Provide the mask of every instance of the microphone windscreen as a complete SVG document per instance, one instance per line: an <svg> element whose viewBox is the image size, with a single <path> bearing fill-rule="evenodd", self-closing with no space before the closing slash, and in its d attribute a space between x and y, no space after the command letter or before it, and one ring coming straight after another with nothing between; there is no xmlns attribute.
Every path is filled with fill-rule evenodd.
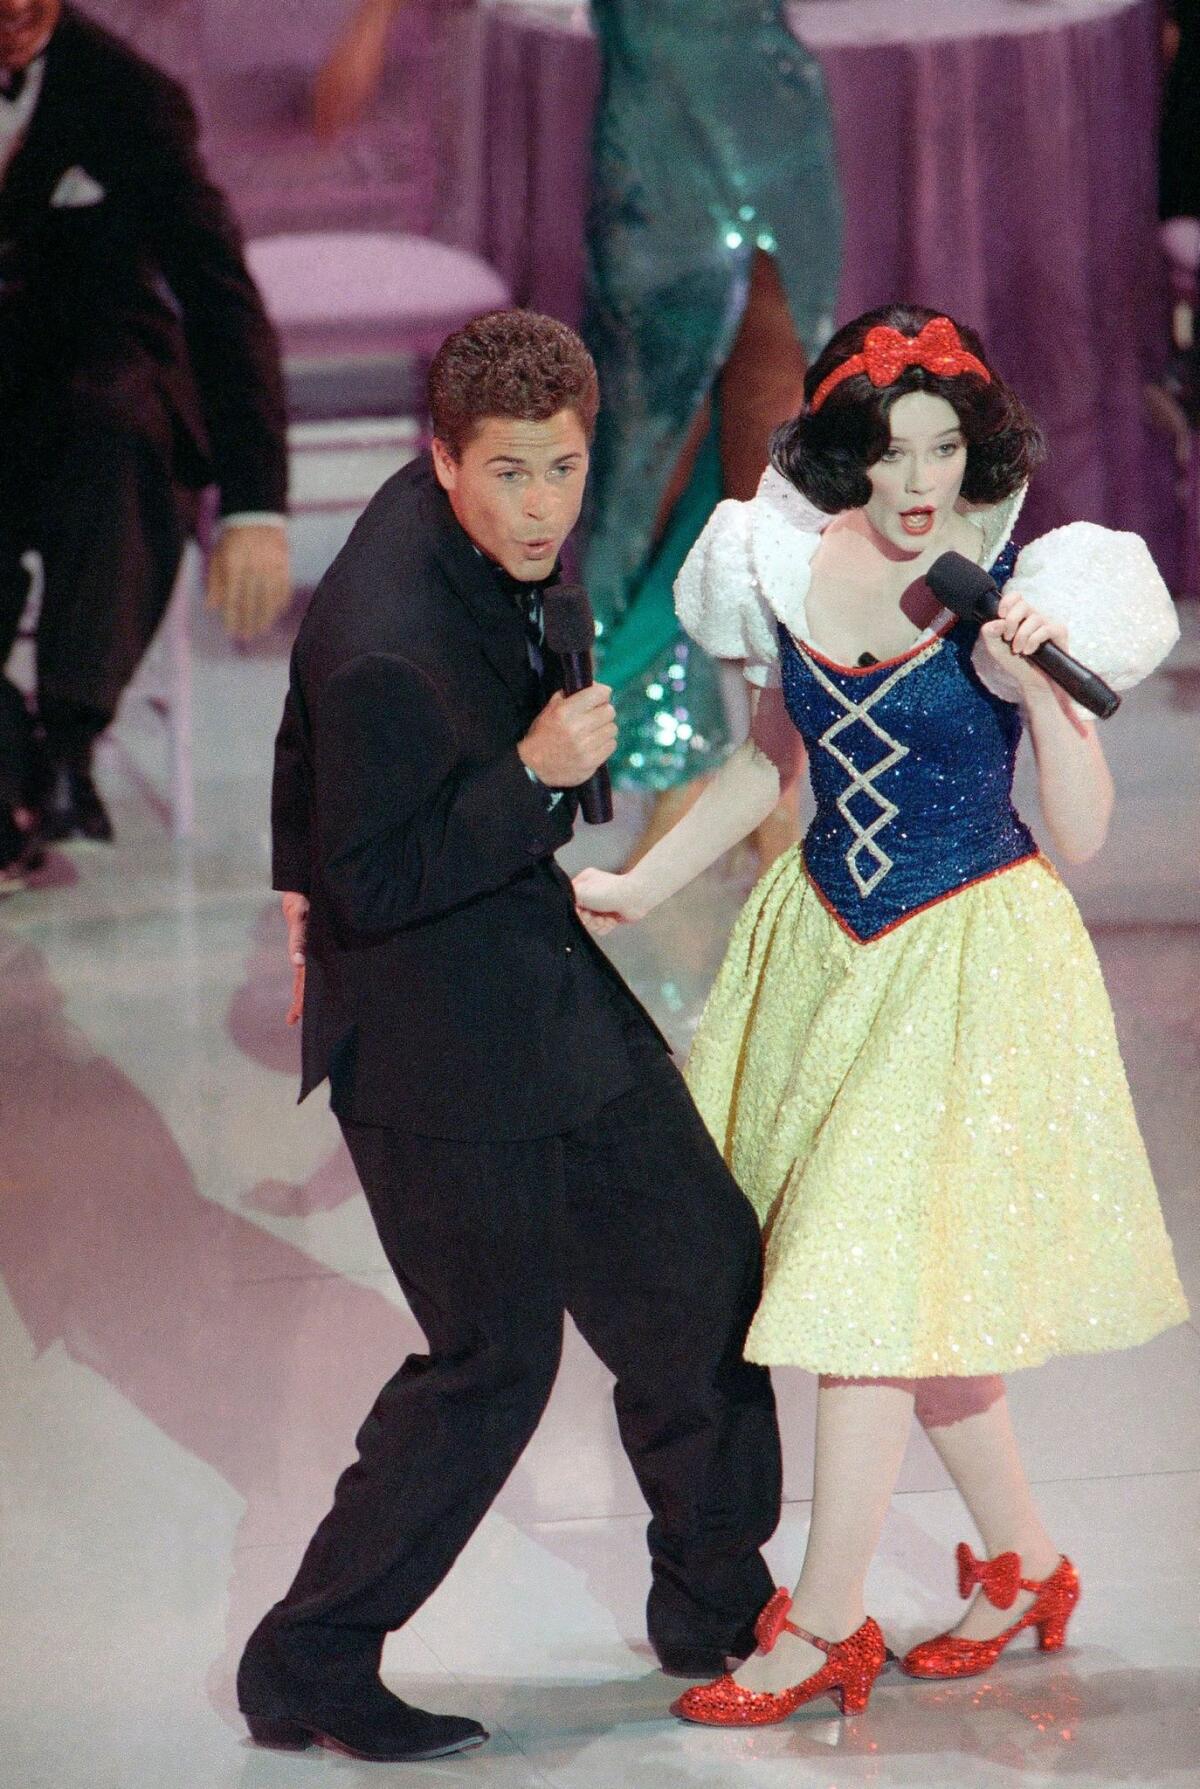
<svg viewBox="0 0 1200 1789"><path fill-rule="evenodd" d="M962 618L985 620L995 616L999 599L997 587L987 572L959 553L949 550L935 560L926 573L926 583L942 605Z"/></svg>
<svg viewBox="0 0 1200 1789"><path fill-rule="evenodd" d="M543 606L546 647L555 654L561 656L591 652L595 642L595 622L587 591L581 586L554 585L543 592Z"/></svg>

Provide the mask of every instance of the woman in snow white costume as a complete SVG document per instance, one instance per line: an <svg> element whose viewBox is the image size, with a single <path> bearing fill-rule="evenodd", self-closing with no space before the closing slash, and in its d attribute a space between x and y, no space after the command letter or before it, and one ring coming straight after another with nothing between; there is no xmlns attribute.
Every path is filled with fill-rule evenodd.
<svg viewBox="0 0 1200 1789"><path fill-rule="evenodd" d="M757 695L753 735L674 830L627 875L585 870L576 880L578 904L595 931L645 915L757 825L806 751L817 809L804 841L773 864L743 909L700 1024L687 1071L691 1092L764 1227L765 1292L746 1345L749 1359L819 1373L813 1514L803 1568L794 1592L776 1591L757 1623L758 1650L732 1675L687 1691L675 1708L685 1719L719 1725L765 1725L830 1692L847 1712L863 1709L886 1655L882 1633L863 1608L863 1585L899 1470L914 1409L966 1503L985 1550L957 1549L960 1595L979 1591L957 1628L913 1648L903 1667L919 1678L978 1674L1026 1627L1045 1651L1061 1646L1080 1582L1041 1524L1012 1434L1001 1374L1058 1355L1138 1344L1187 1317L1093 951L1072 899L1011 804L1012 766L1023 729L1032 737L1044 825L1062 858L1079 862L1102 845L1113 793L1094 727L1028 658L1047 639L1069 649L1118 690L1145 677L1178 636L1169 597L1141 539L1080 521L1015 551L1009 539L1042 438L972 331L923 308L899 306L867 314L839 331L806 376L806 410L780 432L756 498L718 506L677 581L678 612L688 633L713 657L740 660ZM999 618L979 627L941 610L924 573L949 548L984 566L1003 591Z"/></svg>

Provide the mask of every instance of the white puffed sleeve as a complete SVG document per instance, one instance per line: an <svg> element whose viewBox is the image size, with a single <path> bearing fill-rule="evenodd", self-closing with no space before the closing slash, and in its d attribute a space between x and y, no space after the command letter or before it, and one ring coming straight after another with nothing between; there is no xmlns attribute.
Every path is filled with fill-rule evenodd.
<svg viewBox="0 0 1200 1789"><path fill-rule="evenodd" d="M1027 545L1018 556L1011 582L1039 612L1068 626L1067 650L1118 692L1132 688L1155 668L1179 638L1179 627L1172 599L1142 537L1081 521L1056 529ZM1006 700L1017 700L1017 685L998 668L980 641L973 655L974 668L988 688Z"/></svg>
<svg viewBox="0 0 1200 1789"><path fill-rule="evenodd" d="M677 615L687 635L714 659L742 661L746 679L760 688L779 682L776 623L756 581L750 549L750 503L727 499L719 503L680 570L674 588Z"/></svg>

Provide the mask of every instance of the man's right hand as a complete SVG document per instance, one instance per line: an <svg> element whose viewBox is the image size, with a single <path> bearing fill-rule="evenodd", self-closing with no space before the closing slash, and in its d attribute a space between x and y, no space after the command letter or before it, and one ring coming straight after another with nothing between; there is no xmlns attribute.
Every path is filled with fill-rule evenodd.
<svg viewBox="0 0 1200 1789"><path fill-rule="evenodd" d="M286 1019L288 1026L296 1025L302 1017L304 997L309 901L302 893L286 891L280 899L287 931L289 961L293 970L292 1000Z"/></svg>
<svg viewBox="0 0 1200 1789"><path fill-rule="evenodd" d="M517 747L521 760L548 788L574 788L582 784L612 755L617 743L617 724L609 687L597 682L569 697L556 692Z"/></svg>

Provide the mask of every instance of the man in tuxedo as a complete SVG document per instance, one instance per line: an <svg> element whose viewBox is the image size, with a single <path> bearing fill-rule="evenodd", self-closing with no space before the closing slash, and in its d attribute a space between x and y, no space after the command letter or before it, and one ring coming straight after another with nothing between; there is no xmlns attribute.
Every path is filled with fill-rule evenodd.
<svg viewBox="0 0 1200 1789"><path fill-rule="evenodd" d="M430 1346L384 1386L291 1588L251 1636L239 1672L239 1703L257 1740L287 1746L329 1741L373 1760L441 1756L486 1738L478 1723L415 1710L384 1689L377 1676L384 1636L407 1621L443 1578L508 1476L539 1420L558 1368L564 1309L614 1376L618 1430L651 1511L648 1632L666 1671L707 1678L747 1651L772 1583L759 1551L778 1520L781 1460L769 1376L741 1356L761 1286L758 1226L702 1124L658 1031L578 920L570 884L552 855L571 836L578 788L611 753L617 733L605 686L564 696L542 643L542 593L580 509L598 400L594 366L579 339L559 322L512 310L480 318L444 343L430 373L434 447L382 487L318 590L299 632L276 756L273 862L295 953L306 952L302 1097L328 1074L332 1100L386 1253Z"/></svg>
<svg viewBox="0 0 1200 1789"><path fill-rule="evenodd" d="M37 729L13 685L0 677L0 875L16 876L33 849L33 810L43 838L110 837L112 831L91 777L91 742L106 726L165 609L202 486L217 483L223 520L210 565L210 597L235 637L249 637L269 625L288 602L285 417L277 343L247 269L228 205L204 174L191 104L175 82L61 0L0 0L0 672L8 656L29 588L21 556L36 548L46 574L38 634Z"/></svg>

